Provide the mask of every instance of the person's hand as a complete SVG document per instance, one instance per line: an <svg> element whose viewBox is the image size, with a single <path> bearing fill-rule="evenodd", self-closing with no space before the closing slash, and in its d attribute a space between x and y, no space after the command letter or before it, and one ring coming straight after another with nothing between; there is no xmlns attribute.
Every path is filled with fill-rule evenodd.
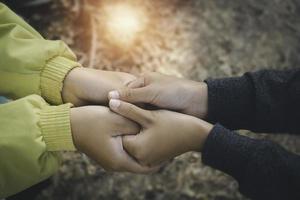
<svg viewBox="0 0 300 200"><path fill-rule="evenodd" d="M207 137L213 126L210 124L202 120L195 117L175 112L164 110L160 110L152 111L144 110L132 104L118 100L111 99L109 104L110 108L115 112L127 118L140 124L141 130L139 134L133 135L123 136L123 145L128 153L133 156L143 165L149 166L154 166L186 152L191 151L201 151Z"/></svg>
<svg viewBox="0 0 300 200"><path fill-rule="evenodd" d="M71 103L76 106L80 106L92 104L99 105L108 105L108 92L115 89L124 87L127 83L137 78L132 75L127 73L106 71L79 67L71 70L65 79L62 93L63 101Z"/></svg>
<svg viewBox="0 0 300 200"><path fill-rule="evenodd" d="M134 80L128 84L128 87L113 91L109 93L109 99L120 99L132 103L144 103L156 106L157 107L177 111L186 114L195 116L202 119L206 117L207 113L207 87L206 83L187 80L152 72L144 75Z"/></svg>
<svg viewBox="0 0 300 200"><path fill-rule="evenodd" d="M122 135L133 134L138 133L140 129L138 125L131 121L110 111L109 108L100 106L85 106L87 107L71 108L71 126L74 144L77 149L93 159L101 165L105 170L112 171L124 171L138 173L146 173L154 171L154 168L144 167L138 163L129 155L126 152L123 148L122 141Z"/></svg>

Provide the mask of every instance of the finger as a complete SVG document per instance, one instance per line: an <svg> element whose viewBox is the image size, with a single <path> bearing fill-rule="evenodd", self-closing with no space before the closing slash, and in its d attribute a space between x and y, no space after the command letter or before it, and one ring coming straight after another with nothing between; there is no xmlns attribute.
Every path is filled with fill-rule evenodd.
<svg viewBox="0 0 300 200"><path fill-rule="evenodd" d="M140 126L136 123L131 120L125 118L119 115L115 115L118 116L115 119L115 130L113 135L112 136L132 135L138 134L140 131Z"/></svg>
<svg viewBox="0 0 300 200"><path fill-rule="evenodd" d="M123 167L123 171L124 170L128 172L137 173L141 173L143 174L148 173L152 173L159 170L159 167L155 166L155 167L144 166L140 164L133 158L127 153L124 150L121 156L121 163Z"/></svg>
<svg viewBox="0 0 300 200"><path fill-rule="evenodd" d="M129 119L138 123L143 127L147 126L148 124L152 122L152 117L150 111L144 110L132 104L122 101L114 99L111 99L109 103L109 105L110 109L119 114Z"/></svg>
<svg viewBox="0 0 300 200"><path fill-rule="evenodd" d="M111 170L116 171L124 171L136 173L150 173L158 170L157 167L142 166L124 150L124 148L122 144L122 138L120 137L118 137L113 139L115 145L114 150L115 150L114 157L114 161L111 167Z"/></svg>
<svg viewBox="0 0 300 200"><path fill-rule="evenodd" d="M131 88L126 87L121 89L109 92L109 99L118 99L123 100L127 102L134 103L149 103L151 100L151 92L148 87L138 88L133 89Z"/></svg>
<svg viewBox="0 0 300 200"><path fill-rule="evenodd" d="M124 170L129 172L136 173L141 173L143 174L148 173L152 173L159 170L159 167L154 167L144 166L140 164L126 153L127 152L123 152L127 155L126 160L125 158L123 162L124 166Z"/></svg>
<svg viewBox="0 0 300 200"><path fill-rule="evenodd" d="M127 84L127 87L132 89L144 87L146 86L145 83L145 78L146 77L143 76L139 77L136 79L132 81Z"/></svg>
<svg viewBox="0 0 300 200"><path fill-rule="evenodd" d="M128 135L137 134L140 132L141 126L137 123L125 117L118 114L113 111L111 111L111 112L113 118L111 119L113 123L112 129L114 134L111 136L117 136Z"/></svg>
<svg viewBox="0 0 300 200"><path fill-rule="evenodd" d="M123 136L122 139L122 143L125 150L131 155L137 159L138 159L137 156L138 158L137 154L140 149L139 148L140 144L139 146L139 141L138 137L140 136L136 135L126 135L128 136Z"/></svg>
<svg viewBox="0 0 300 200"><path fill-rule="evenodd" d="M143 134L141 133L137 135L123 136L122 138L122 142L124 149L140 163L140 164L149 166L153 163L149 163L148 160L147 152L149 153L144 144L145 144Z"/></svg>
<svg viewBox="0 0 300 200"><path fill-rule="evenodd" d="M159 166L160 169L170 161L163 161L165 160L159 161L152 161L149 158L147 151L145 153L145 145L144 145L147 139L144 137L142 133L141 134L135 135L127 135L122 137L122 143L124 148L127 152L129 154L135 158L140 164L149 166L150 167Z"/></svg>

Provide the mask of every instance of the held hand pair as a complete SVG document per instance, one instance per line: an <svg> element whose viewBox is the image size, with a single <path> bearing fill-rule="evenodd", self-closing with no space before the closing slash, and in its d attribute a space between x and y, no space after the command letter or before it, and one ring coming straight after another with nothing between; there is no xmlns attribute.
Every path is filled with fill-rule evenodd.
<svg viewBox="0 0 300 200"><path fill-rule="evenodd" d="M64 101L71 103L77 107L71 108L70 118L73 140L75 147L80 151L84 153L97 162L106 170L111 171L125 171L139 173L148 173L156 170L158 168L151 168L142 166L135 160L124 150L121 136L124 135L137 134L140 128L137 124L123 117L112 112L104 105L108 105L108 92L112 90L122 88L130 81L137 79L134 76L126 73L105 71L92 69L83 68L79 67L72 70L65 79L62 94ZM98 105L96 106L86 106L88 105Z"/></svg>
<svg viewBox="0 0 300 200"><path fill-rule="evenodd" d="M141 128L140 132L135 135L129 135L123 136L123 145L127 151L131 155L144 166L156 166L172 158L189 151L201 151L207 137L213 126L198 118L205 118L207 114L207 88L206 84L162 75L157 73L151 73L142 76L129 83L127 88L122 89L115 91L109 93L110 102L109 107L115 112L139 124ZM160 109L168 109L175 111L162 110L148 111L129 103L144 103L156 106Z"/></svg>
<svg viewBox="0 0 300 200"><path fill-rule="evenodd" d="M134 105L118 100L112 99L109 104L111 109L115 112L137 123L141 126L140 132L136 134L122 136L123 141L123 145L127 152L137 160L144 166L152 167L157 166L181 154L191 151L200 151L206 138L213 126L195 117L175 112L164 110L150 111L142 109Z"/></svg>
<svg viewBox="0 0 300 200"><path fill-rule="evenodd" d="M200 118L205 118L207 111L207 88L205 84L152 73L137 78L127 73L111 72L82 68L76 68L69 73L65 80L62 94L64 101L72 103L76 106L83 106L71 109L71 124L73 139L76 148L98 162L104 169L112 171L125 171L139 173L149 173L157 170L160 164L176 156L189 151L200 151L206 138L212 127L213 126L199 119ZM130 103L145 103L153 105L162 109L172 110L177 112L162 110L150 111L142 109ZM108 100L107 96L109 96L111 110L104 106L99 105L108 105ZM96 105L98 106L85 106L86 105ZM108 91L113 91L109 95Z"/></svg>

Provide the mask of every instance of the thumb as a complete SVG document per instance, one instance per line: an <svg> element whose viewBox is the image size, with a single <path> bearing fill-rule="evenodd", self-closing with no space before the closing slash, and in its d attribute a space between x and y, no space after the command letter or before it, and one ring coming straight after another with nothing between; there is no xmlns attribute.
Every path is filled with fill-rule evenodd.
<svg viewBox="0 0 300 200"><path fill-rule="evenodd" d="M146 160L147 157L144 154L145 146L143 146L143 139L140 137L143 137L139 134L135 135L127 135L122 137L122 140L123 146L127 153L136 159L139 163L143 165L147 165Z"/></svg>
<svg viewBox="0 0 300 200"><path fill-rule="evenodd" d="M109 105L110 109L122 116L127 118L138 123L143 127L147 126L148 124L152 122L152 116L150 112L151 111L144 110L132 104L122 101L114 99L111 99L109 103Z"/></svg>
<svg viewBox="0 0 300 200"><path fill-rule="evenodd" d="M140 149L141 145L140 136L138 135L126 135L122 137L122 141L124 149L131 155L136 158L139 156L137 156L138 152L142 149Z"/></svg>
<svg viewBox="0 0 300 200"><path fill-rule="evenodd" d="M121 158L121 162L123 166L123 170L134 173L139 173L144 174L151 173L157 171L158 171L159 167L157 166L153 167L145 166L140 165L134 158L127 153L128 152L123 151L122 154Z"/></svg>
<svg viewBox="0 0 300 200"><path fill-rule="evenodd" d="M150 103L151 99L151 92L148 87L136 88L127 88L127 87L122 89L109 92L109 99L119 99L127 102L134 103Z"/></svg>

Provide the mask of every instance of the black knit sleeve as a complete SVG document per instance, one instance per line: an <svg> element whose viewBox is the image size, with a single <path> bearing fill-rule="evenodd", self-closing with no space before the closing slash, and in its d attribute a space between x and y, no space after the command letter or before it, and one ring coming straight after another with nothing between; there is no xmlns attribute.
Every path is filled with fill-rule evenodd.
<svg viewBox="0 0 300 200"><path fill-rule="evenodd" d="M246 129L258 132L286 132L300 134L300 69L293 69L291 70L282 71L270 70L265 70L252 73L247 73L242 77L207 80L206 82L208 86L208 121L214 123L219 122L231 129Z"/></svg>
<svg viewBox="0 0 300 200"><path fill-rule="evenodd" d="M294 154L287 151L278 145L269 141L252 139L238 134L226 129L217 123L209 135L203 149L202 160L205 164L222 171L232 176L238 181L240 190L242 194L253 199L266 200L266 199L279 200L287 199L292 200L300 200L300 156Z"/></svg>

